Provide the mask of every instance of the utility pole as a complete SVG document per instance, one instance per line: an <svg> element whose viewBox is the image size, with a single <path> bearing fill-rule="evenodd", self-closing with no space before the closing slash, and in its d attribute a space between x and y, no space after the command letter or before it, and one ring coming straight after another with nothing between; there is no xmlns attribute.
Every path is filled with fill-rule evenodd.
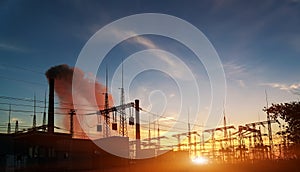
<svg viewBox="0 0 300 172"><path fill-rule="evenodd" d="M189 108L188 110L188 141L189 153L191 150L191 135L190 126L189 113Z"/></svg>
<svg viewBox="0 0 300 172"><path fill-rule="evenodd" d="M33 123L32 127L35 131L36 127L36 96L34 92L34 110L33 119Z"/></svg>
<svg viewBox="0 0 300 172"><path fill-rule="evenodd" d="M139 153L141 149L140 140L140 115L139 113L140 109L139 104L139 100L135 100L135 104L136 120L136 158L139 158Z"/></svg>
<svg viewBox="0 0 300 172"><path fill-rule="evenodd" d="M11 122L10 124L11 118L10 120L11 116L11 104L9 107L9 119L8 124L7 133L10 134L11 132Z"/></svg>
<svg viewBox="0 0 300 172"><path fill-rule="evenodd" d="M74 127L73 120L73 116L77 114L74 112L77 112L73 109L70 109L69 116L70 114L70 133L73 138L74 132Z"/></svg>
<svg viewBox="0 0 300 172"><path fill-rule="evenodd" d="M17 133L19 129L17 128L19 128L18 121L19 120L16 120L15 125L15 133Z"/></svg>

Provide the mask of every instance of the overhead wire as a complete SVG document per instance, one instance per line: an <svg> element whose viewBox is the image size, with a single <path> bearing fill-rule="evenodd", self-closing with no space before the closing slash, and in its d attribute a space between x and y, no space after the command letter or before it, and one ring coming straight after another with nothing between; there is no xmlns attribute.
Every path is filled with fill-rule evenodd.
<svg viewBox="0 0 300 172"><path fill-rule="evenodd" d="M0 99L5 99L9 100L22 101L32 102L36 101L36 103L44 103L46 102L43 100L36 100L29 98L19 98L7 96L0 96ZM70 102L60 101L61 102L57 102L53 104L62 105L69 105L82 106L99 108L103 106L104 108L104 105L99 105L83 104L75 104ZM46 101L47 104L49 102L47 101Z"/></svg>
<svg viewBox="0 0 300 172"><path fill-rule="evenodd" d="M157 117L166 119L172 121L180 123L193 125L194 126L203 127L205 126L193 123L183 121L179 121L179 120L167 117L157 114L154 113L141 108L140 109L140 110L145 112L146 113L150 114Z"/></svg>
<svg viewBox="0 0 300 172"><path fill-rule="evenodd" d="M28 107L34 107L34 106L35 105L23 104L10 103L6 103L0 102L0 104L7 105L17 106ZM68 107L54 107L54 109L64 109L68 110L72 108ZM91 111L95 111L95 109L85 109L79 108L81 109L76 109L78 110ZM44 108L46 107L44 106L36 105L35 107L38 108ZM47 109L49 107L47 106L46 106Z"/></svg>
<svg viewBox="0 0 300 172"><path fill-rule="evenodd" d="M34 73L35 73L43 75L46 73L39 71L23 67L10 64L4 63L0 63L0 65L4 66L6 68L10 67L13 68L20 70L27 71Z"/></svg>
<svg viewBox="0 0 300 172"><path fill-rule="evenodd" d="M161 123L160 125L159 123L160 130L164 130L167 131L171 128L176 130L176 132L187 131L187 129ZM157 117L166 119L174 122L178 122L184 124L188 124L187 122L181 121L174 119L173 119L156 114L152 112L147 111L141 108L140 107L141 111ZM5 96L0 96L0 99L12 100L17 101L23 101L32 102L35 100L28 98L20 98ZM5 103L1 102L0 104L9 105L29 107L34 107L33 105L17 103ZM35 111L31 110L27 110L13 109L10 111L20 113L32 113ZM55 113L55 114L60 115L69 115L68 113L56 112ZM55 107L55 109L70 109L67 107ZM83 109L78 109L81 110L90 111L94 111L94 109L85 109L81 108ZM44 103L46 101L40 100L36 100L36 102L40 103ZM0 111L9 111L9 109L0 108ZM64 102L62 103L55 103L58 104L73 104ZM41 106L39 105L35 107L42 108L46 107L45 106ZM44 113L43 111L39 111L36 113L40 114ZM84 114L77 114L80 115L86 115ZM144 121L141 119L142 122L146 122ZM91 105L86 105L89 106Z"/></svg>

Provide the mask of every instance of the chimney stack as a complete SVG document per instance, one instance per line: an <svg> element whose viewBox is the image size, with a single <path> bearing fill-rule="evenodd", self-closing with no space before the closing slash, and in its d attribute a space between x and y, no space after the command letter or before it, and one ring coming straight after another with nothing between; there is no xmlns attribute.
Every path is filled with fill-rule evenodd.
<svg viewBox="0 0 300 172"><path fill-rule="evenodd" d="M48 77L49 85L49 96L48 113L48 133L54 133L54 87L55 81L54 83L54 78L50 77L49 79Z"/></svg>

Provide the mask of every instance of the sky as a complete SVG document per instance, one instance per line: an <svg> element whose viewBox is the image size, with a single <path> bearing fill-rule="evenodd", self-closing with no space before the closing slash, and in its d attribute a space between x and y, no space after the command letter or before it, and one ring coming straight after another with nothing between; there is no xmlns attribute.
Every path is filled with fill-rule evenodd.
<svg viewBox="0 0 300 172"><path fill-rule="evenodd" d="M131 15L145 13L158 13L170 15L184 20L191 24L201 31L214 47L220 59L224 71L226 82L226 98L223 102L228 123L238 125L266 119L266 115L262 110L266 104L266 92L269 105L275 103L298 101L300 90L300 19L300 2L296 0L284 0L280 1L256 0L252 1L240 0L211 0L189 1L169 0L163 1L132 1L125 3L121 1L42 1L0 0L0 110L1 131L5 130L7 124L9 103L12 109L32 111L32 100L35 94L38 100L43 100L48 84L44 73L52 66L64 64L74 67L81 51L91 37L100 29L114 21ZM140 99L142 108L162 116L160 124L168 125L167 119L176 119L181 115L180 121L188 121L186 113L191 115L191 124L204 125L210 110L212 100L210 79L205 67L187 47L176 41L166 37L154 35L142 35L144 36L130 38L118 44L106 56L97 73L92 73L104 85L105 70L107 66L110 80L110 91L116 104L120 101L121 63L124 59L124 79L126 102ZM32 125L32 112L12 112L12 121L18 120L25 127ZM146 124L148 120L155 121L156 116L144 114L142 123ZM37 120L40 125L43 102L37 102L42 107L37 107L38 115ZM134 71L139 68L148 69L138 73L133 78ZM151 70L152 65L163 70ZM173 32L176 28L170 26L169 31Z"/></svg>

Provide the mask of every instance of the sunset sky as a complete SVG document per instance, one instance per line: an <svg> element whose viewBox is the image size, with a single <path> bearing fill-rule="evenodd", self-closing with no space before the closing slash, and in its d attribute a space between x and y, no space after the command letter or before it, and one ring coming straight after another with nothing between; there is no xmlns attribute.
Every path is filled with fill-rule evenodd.
<svg viewBox="0 0 300 172"><path fill-rule="evenodd" d="M230 0L180 1L175 0L159 1L132 1L125 3L121 1L40 1L36 0L22 1L0 0L0 96L0 128L3 133L7 124L9 104L16 110L32 110L32 102L17 100L10 98L32 99L35 93L38 100L43 100L48 86L44 73L52 66L64 64L74 67L81 50L86 43L99 29L116 20L127 16L142 13L161 13L170 15L183 19L198 28L204 34L214 47L219 56L224 69L227 86L226 91L225 110L229 123L237 125L266 119L266 115L262 110L266 103L265 89L267 91L269 104L283 102L298 101L300 97L300 4L299 0L265 1ZM197 119L191 121L200 125L204 125L210 104L210 82L204 66L195 60L194 56L188 49L177 42L166 37L151 35L145 35L140 37L130 39L117 45L107 56L97 73L91 74L96 76L99 82L104 84L105 66L107 66L110 79L110 90L117 105L119 104L120 90L120 65L123 57L124 61L124 83L128 88L126 95L126 102L131 101L137 98L141 100L141 107L147 109L156 114L163 115L161 122L167 124L166 119L171 118L176 119L176 113L187 114L196 114ZM165 73L154 70L149 70L139 73L132 81L125 77L130 74L134 68L143 68L146 63L166 69ZM31 126L32 117L30 112L12 112L12 120L18 119L22 126ZM190 82L196 82L199 87L200 103L195 105L195 94L189 86ZM143 50L154 48L166 50L155 55ZM170 54L164 54L166 51L175 55L184 63L182 64ZM180 94L185 95L191 99L181 101ZM37 117L38 126L41 122L42 116L40 112ZM142 118L144 124L148 122L149 116ZM184 88L177 86L178 82L188 86ZM42 112L44 108L37 108L37 111ZM190 77L189 72L193 74L195 78ZM177 28L170 27L170 32ZM30 106L17 106L21 104ZM43 107L43 102L38 104ZM195 107L200 107L198 112ZM156 118L152 116L150 120ZM185 114L185 123L187 118Z"/></svg>

